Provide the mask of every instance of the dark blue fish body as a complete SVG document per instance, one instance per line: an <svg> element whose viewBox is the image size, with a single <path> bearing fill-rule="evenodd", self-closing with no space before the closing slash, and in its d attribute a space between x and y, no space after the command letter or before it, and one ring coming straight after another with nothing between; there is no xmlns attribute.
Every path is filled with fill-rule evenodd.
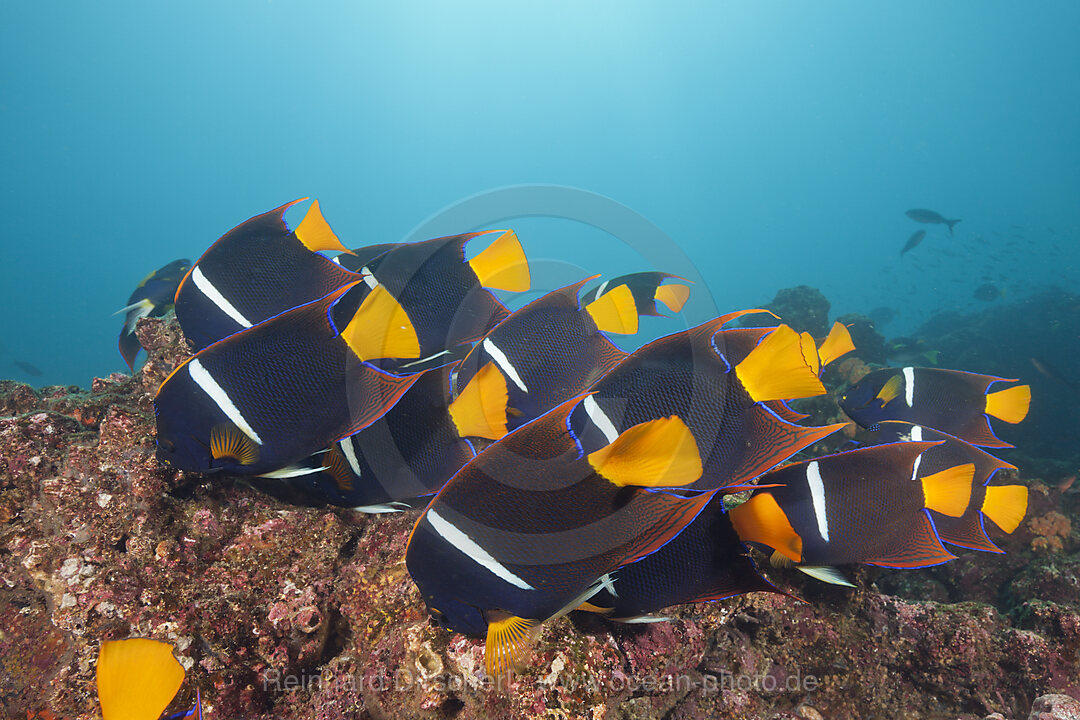
<svg viewBox="0 0 1080 720"><path fill-rule="evenodd" d="M945 369L907 366L903 368L889 368L872 372L842 393L839 402L845 413L861 426L871 428L881 421L898 420L928 427L960 438L978 446L991 447L1012 447L995 437L987 416L992 415L1013 424L1026 417L1031 389L1023 384L992 393L988 390L994 383L1014 381L998 377Z"/></svg>
<svg viewBox="0 0 1080 720"><path fill-rule="evenodd" d="M338 439L354 433L381 417L420 375L395 377L361 360L330 318L334 304L357 285L344 287L330 296L289 311L209 346L178 367L160 387L154 401L157 420L159 458L179 469L205 472L224 469L240 474L262 474L299 462Z"/></svg>
<svg viewBox="0 0 1080 720"><path fill-rule="evenodd" d="M685 418L695 437L704 467L701 479L687 488L702 491L732 487L746 483L843 426L802 427L780 417L775 406L754 400L738 380L736 368L773 328L720 328L737 313L659 339L635 351L590 388L590 396L571 416L571 426L587 453L612 441L615 435L638 423L674 415Z"/></svg>
<svg viewBox="0 0 1080 720"><path fill-rule="evenodd" d="M303 222L294 231L285 224L284 214L296 201L249 219L226 233L207 250L184 277L176 294L176 314L189 344L196 352L215 342L293 308L316 300L360 278L313 249L343 249L321 215L317 203L313 204Z"/></svg>
<svg viewBox="0 0 1080 720"><path fill-rule="evenodd" d="M335 443L325 452L313 456L299 467L269 475L281 478L294 490L312 501L353 508L367 508L434 494L476 454L473 445L459 436L448 411L448 377L456 366L449 365L424 373L386 414L366 428Z"/></svg>
<svg viewBox="0 0 1080 720"><path fill-rule="evenodd" d="M703 511L674 539L652 554L616 570L588 602L591 609L613 619L635 618L653 613L668 607L687 603L711 601L755 591L778 592L774 586L762 577L749 553L732 526L720 494L716 494Z"/></svg>
<svg viewBox="0 0 1080 720"><path fill-rule="evenodd" d="M121 312L125 312L125 323L120 333L118 342L120 353L129 367L133 370L138 351L142 348L134 332L138 320L143 317L161 317L173 309L174 297L181 281L191 264L186 258L173 261L152 273L142 280L130 296L125 307Z"/></svg>

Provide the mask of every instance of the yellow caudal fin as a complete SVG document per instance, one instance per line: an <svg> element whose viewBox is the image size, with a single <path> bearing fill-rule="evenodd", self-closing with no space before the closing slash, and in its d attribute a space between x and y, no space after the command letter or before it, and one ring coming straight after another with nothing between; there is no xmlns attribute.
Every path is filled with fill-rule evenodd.
<svg viewBox="0 0 1080 720"><path fill-rule="evenodd" d="M680 284L671 284L669 285L662 285L658 287L654 294L654 299L664 305L672 312L679 312L685 304L689 297L690 289L688 286Z"/></svg>
<svg viewBox="0 0 1080 720"><path fill-rule="evenodd" d="M981 511L987 517L1006 533L1011 533L1016 530L1026 514L1028 499L1028 487L1019 485L1008 485L1006 486L989 486L985 488L985 496Z"/></svg>
<svg viewBox="0 0 1080 720"><path fill-rule="evenodd" d="M488 247L472 259L469 263L482 286L489 288L515 292L524 292L530 289L531 283L530 270L524 251L514 230L506 230Z"/></svg>
<svg viewBox="0 0 1080 720"><path fill-rule="evenodd" d="M812 336L807 331L800 334L800 348L803 354L804 359L807 364L813 371L815 375L820 375L821 367L820 359L818 355L817 348Z"/></svg>
<svg viewBox="0 0 1080 720"><path fill-rule="evenodd" d="M124 640L103 642L99 653L96 671L97 691L104 720L157 720L179 690L185 675L183 668L173 655L172 646L166 643L146 638L132 638Z"/></svg>
<svg viewBox="0 0 1080 720"><path fill-rule="evenodd" d="M845 354L856 349L847 327L837 320L832 327L829 333L818 348L821 365L826 366Z"/></svg>
<svg viewBox="0 0 1080 720"><path fill-rule="evenodd" d="M346 327L341 336L361 361L385 358L418 358L420 354L419 341L415 330L406 312L394 297L380 284L370 291Z"/></svg>
<svg viewBox="0 0 1080 720"><path fill-rule="evenodd" d="M900 395L903 383L903 378L901 374L896 374L886 382L876 396L876 399L880 401L881 405L884 406Z"/></svg>
<svg viewBox="0 0 1080 720"><path fill-rule="evenodd" d="M320 209L318 200L314 200L308 210L304 218L296 229L295 234L304 246L313 252L326 251L344 252L350 254L355 254L350 250L344 247L323 216Z"/></svg>
<svg viewBox="0 0 1080 720"><path fill-rule="evenodd" d="M825 389L813 368L807 361L803 351L804 339L787 325L780 325L763 339L735 368L736 374L751 398L756 401L781 400L800 398L825 394Z"/></svg>
<svg viewBox="0 0 1080 720"><path fill-rule="evenodd" d="M228 459L236 462L241 465L251 465L256 463L259 457L259 449L257 444L236 426L230 423L223 423L212 428L210 435L210 448L212 457L216 460Z"/></svg>
<svg viewBox="0 0 1080 720"><path fill-rule="evenodd" d="M507 414L508 392L505 378L493 362L489 362L477 372L457 398L449 405L449 413L461 437L479 437L496 440L507 433Z"/></svg>
<svg viewBox="0 0 1080 720"><path fill-rule="evenodd" d="M539 621L515 616L511 616L504 619L489 622L485 650L485 667L489 676L498 677L523 664L529 647L539 632L541 626Z"/></svg>
<svg viewBox="0 0 1080 720"><path fill-rule="evenodd" d="M964 514L970 501L971 489L975 468L974 464L964 464L922 478L925 507L951 517L959 517Z"/></svg>
<svg viewBox="0 0 1080 720"><path fill-rule="evenodd" d="M733 526L742 541L759 543L769 546L793 562L798 563L802 558L802 540L791 524L784 511L780 508L772 494L767 492L758 492L745 502L731 509L729 515Z"/></svg>
<svg viewBox="0 0 1080 720"><path fill-rule="evenodd" d="M995 392L986 394L985 413L1009 423L1016 424L1023 420L1026 416L1030 407L1031 395L1030 385L1019 385Z"/></svg>
<svg viewBox="0 0 1080 720"><path fill-rule="evenodd" d="M625 285L620 285L588 304L585 308L595 322L598 328L603 331L620 334L635 334L638 330L638 312L631 289Z"/></svg>
<svg viewBox="0 0 1080 720"><path fill-rule="evenodd" d="M620 434L612 443L590 454L587 459L597 473L617 486L671 487L688 485L699 479L703 471L702 464L696 441L687 425L676 415L634 425Z"/></svg>

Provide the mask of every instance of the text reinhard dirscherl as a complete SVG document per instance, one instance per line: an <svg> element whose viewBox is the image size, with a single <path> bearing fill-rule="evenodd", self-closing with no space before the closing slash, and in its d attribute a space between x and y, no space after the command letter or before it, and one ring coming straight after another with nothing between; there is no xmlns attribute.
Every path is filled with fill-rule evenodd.
<svg viewBox="0 0 1080 720"><path fill-rule="evenodd" d="M606 678L587 673L581 674L562 673L534 680L538 685L569 690L591 690L597 692L687 692L697 689L707 692L806 693L820 688L832 678L821 679L812 674L771 672L757 675L720 670L715 672L671 675L629 675L616 671ZM378 692L403 692L416 689L440 692L455 692L467 689L493 689L504 684L498 680L483 674L472 675L451 673L423 674L400 667L393 675L329 673L291 674L269 669L262 674L262 686L265 691L287 692L302 688L314 692L334 685L341 689Z"/></svg>

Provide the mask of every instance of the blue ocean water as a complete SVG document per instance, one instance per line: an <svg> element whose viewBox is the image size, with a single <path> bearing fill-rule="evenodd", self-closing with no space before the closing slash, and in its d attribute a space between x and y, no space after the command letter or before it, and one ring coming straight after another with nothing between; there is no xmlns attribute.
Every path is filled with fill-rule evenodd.
<svg viewBox="0 0 1080 720"><path fill-rule="evenodd" d="M513 227L549 282L639 270L670 256L676 272L696 271L720 311L760 305L782 288L805 283L822 289L837 314L888 306L898 311L889 334L908 331L939 310L981 307L972 292L987 281L1003 289L1006 302L1053 283L1074 290L1080 277L1080 150L1075 126L1080 95L1080 5L1070 2L780 2L314 3L235 0L221 2L8 3L0 30L4 258L0 266L0 375L39 384L79 384L124 367L115 345L121 319L112 316L145 274L180 256L195 259L221 234L250 216L304 195L320 198L325 215L348 246L402 240L422 227L443 234L471 229L439 225L442 212L482 193L492 197L491 219ZM506 219L498 190L534 185L581 189L581 213L644 218L677 247L641 247L642 224L621 225L625 237L544 206L543 191L522 206L530 217ZM914 206L962 219L952 237L942 225L918 226L903 214ZM928 229L924 242L901 259L899 250L914 230ZM34 377L16 362L41 368Z"/></svg>

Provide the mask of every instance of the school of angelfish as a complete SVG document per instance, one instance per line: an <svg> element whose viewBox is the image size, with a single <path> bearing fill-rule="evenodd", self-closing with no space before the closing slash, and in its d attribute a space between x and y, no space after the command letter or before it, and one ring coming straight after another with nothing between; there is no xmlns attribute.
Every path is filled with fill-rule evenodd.
<svg viewBox="0 0 1080 720"><path fill-rule="evenodd" d="M295 230L286 226L284 206L250 219L222 236L194 264L172 263L158 278L181 275L176 293L133 293L120 349L132 364L131 313L162 314L171 304L195 355L170 373L154 397L159 458L178 470L252 476L309 500L373 512L423 507L409 539L405 563L433 617L449 630L486 638L486 670L493 676L528 662L528 646L544 623L578 609L615 620L648 622L663 608L774 588L760 573L748 545L826 582L846 583L836 566L855 563L914 569L954 559L947 545L998 553L986 524L1010 534L1027 512L1027 487L994 483L997 470L1012 467L979 448L1010 447L995 436L989 418L1016 424L1028 413L1030 388L1001 378L938 368L886 368L872 372L841 395L840 406L856 424L876 432L878 444L785 465L789 458L845 426L808 427L786 401L824 394L821 369L854 347L839 322L820 342L779 322L769 327L728 327L732 320L759 310L732 313L654 341L627 355L607 335L637 333L639 316L680 311L691 289L679 276L649 271L601 282L595 276L549 293L511 313L492 291L522 292L531 288L529 264L514 231L490 231L349 250L338 240L314 201Z"/></svg>

